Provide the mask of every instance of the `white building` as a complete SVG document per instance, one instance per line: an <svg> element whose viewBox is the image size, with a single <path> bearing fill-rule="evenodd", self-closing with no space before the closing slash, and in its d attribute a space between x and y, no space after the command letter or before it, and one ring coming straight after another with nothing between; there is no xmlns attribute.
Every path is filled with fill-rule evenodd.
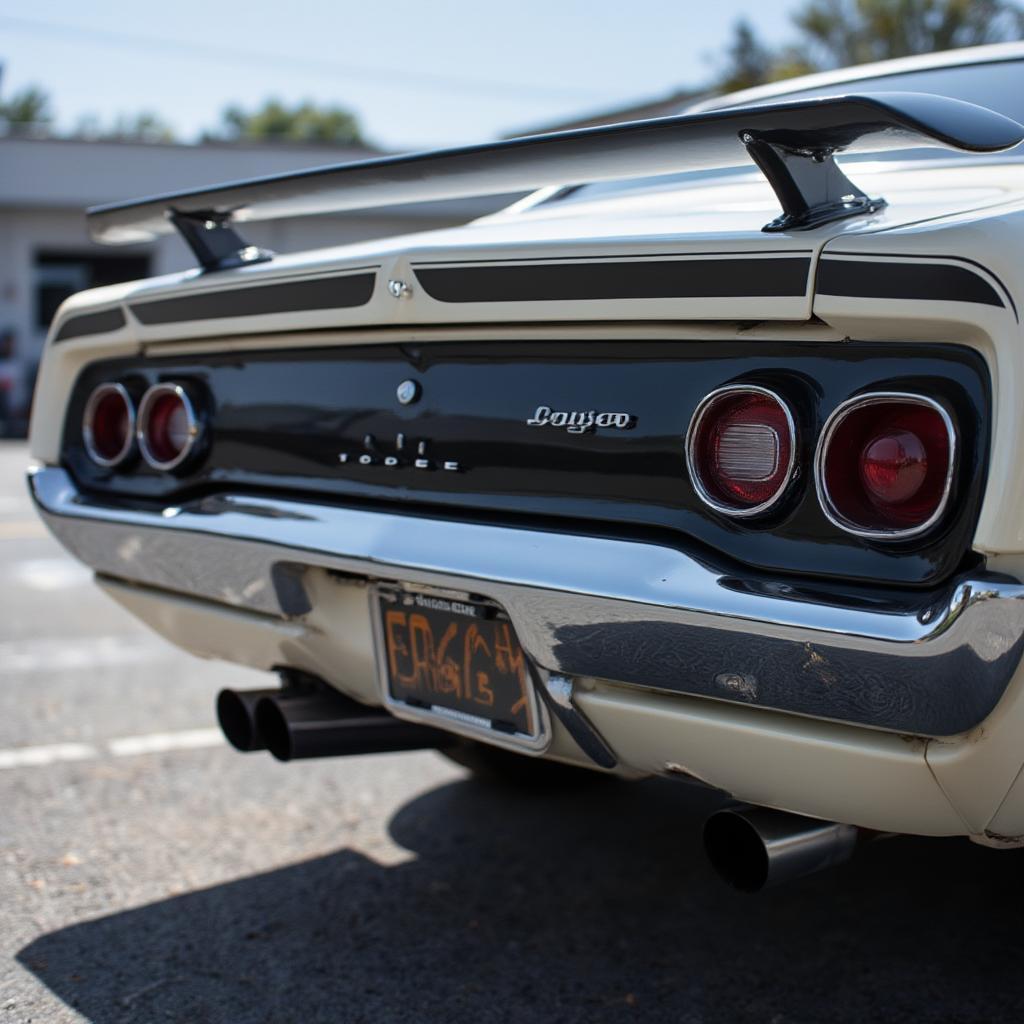
<svg viewBox="0 0 1024 1024"><path fill-rule="evenodd" d="M27 411L31 384L51 317L64 297L84 288L194 267L194 259L176 234L142 247L103 247L89 240L83 211L87 206L262 175L366 158L378 154L356 147L208 143L197 145L1 137L0 142L0 429L5 418L22 419ZM513 197L400 207L245 225L246 240L281 253L461 223L498 208Z"/></svg>

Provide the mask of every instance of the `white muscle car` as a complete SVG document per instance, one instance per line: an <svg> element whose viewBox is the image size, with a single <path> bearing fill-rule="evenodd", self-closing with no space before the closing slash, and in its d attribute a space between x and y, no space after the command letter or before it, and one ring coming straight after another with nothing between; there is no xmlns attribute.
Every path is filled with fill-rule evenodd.
<svg viewBox="0 0 1024 1024"><path fill-rule="evenodd" d="M894 62L765 87L666 118L324 168L92 209L92 236L115 245L178 230L197 257L196 271L79 293L60 308L42 361L32 425L30 487L45 523L116 601L185 650L275 672L281 685L219 695L219 721L234 746L290 758L434 747L479 770L544 777L574 766L627 776L677 775L719 788L744 803L709 820L705 845L721 874L747 890L839 861L872 834L964 836L997 848L1024 844L1024 332L1024 46L1013 44ZM530 198L467 227L281 257L245 243L245 221L517 190Z"/></svg>

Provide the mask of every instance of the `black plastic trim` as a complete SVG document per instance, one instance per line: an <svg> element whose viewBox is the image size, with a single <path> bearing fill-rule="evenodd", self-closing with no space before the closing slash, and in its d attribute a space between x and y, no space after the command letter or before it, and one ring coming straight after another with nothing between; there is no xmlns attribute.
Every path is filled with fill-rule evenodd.
<svg viewBox="0 0 1024 1024"><path fill-rule="evenodd" d="M819 264L817 290L819 294L871 298L957 301L1005 307L1005 302L991 284L975 271L963 266L953 266L947 263L923 262L916 263L844 257L824 256Z"/></svg>
<svg viewBox="0 0 1024 1024"><path fill-rule="evenodd" d="M271 251L250 245L231 225L231 214L212 211L200 211L189 213L171 211L168 217L195 256L204 272L212 272L231 269L271 260L275 254Z"/></svg>
<svg viewBox="0 0 1024 1024"><path fill-rule="evenodd" d="M782 256L791 257L801 255L812 256L815 250L808 248L758 248L749 252L738 252L734 250L711 250L699 252L687 251L650 253L639 255L635 252L567 256L554 260L551 255L523 257L504 257L498 262L493 256L468 259L457 259L416 260L413 267L428 267L432 266L459 267L477 264L543 264L548 265L554 262L577 262L615 260L649 260L673 258L697 258L749 256L753 257Z"/></svg>
<svg viewBox="0 0 1024 1024"><path fill-rule="evenodd" d="M219 290L199 291L187 295L130 304L130 311L146 326L232 317L252 316L326 309L359 307L368 303L372 295L376 277L375 272L367 272Z"/></svg>
<svg viewBox="0 0 1024 1024"><path fill-rule="evenodd" d="M753 297L801 297L806 294L811 260L806 256L764 258L756 257L672 260L648 259L608 262L552 262L526 265L450 266L445 268L414 266L415 277L430 297L448 303L623 299Z"/></svg>
<svg viewBox="0 0 1024 1024"><path fill-rule="evenodd" d="M59 342L79 337L112 332L123 328L127 322L124 314L120 307L114 307L110 309L70 317L61 324L54 338L54 342Z"/></svg>
<svg viewBox="0 0 1024 1024"><path fill-rule="evenodd" d="M783 207L783 214L765 225L762 230L766 232L787 232L805 230L853 216L864 216L875 212L887 205L883 198L870 198L850 181L834 161L833 150L828 147L794 149L786 145L778 145L753 133L744 133L743 140L752 159L765 176Z"/></svg>

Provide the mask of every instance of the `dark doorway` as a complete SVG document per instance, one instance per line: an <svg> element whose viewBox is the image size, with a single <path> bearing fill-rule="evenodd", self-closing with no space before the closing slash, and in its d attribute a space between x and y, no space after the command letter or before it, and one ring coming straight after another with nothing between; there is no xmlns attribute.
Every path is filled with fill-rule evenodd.
<svg viewBox="0 0 1024 1024"><path fill-rule="evenodd" d="M146 255L99 255L71 252L41 251L36 256L35 318L38 329L47 329L58 307L67 297L81 290L148 277L150 269L150 258Z"/></svg>

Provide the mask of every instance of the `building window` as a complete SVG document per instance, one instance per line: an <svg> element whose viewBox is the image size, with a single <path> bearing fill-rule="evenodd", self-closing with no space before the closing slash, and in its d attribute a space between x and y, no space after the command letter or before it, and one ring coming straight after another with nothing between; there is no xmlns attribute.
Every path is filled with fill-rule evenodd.
<svg viewBox="0 0 1024 1024"><path fill-rule="evenodd" d="M67 297L81 290L143 278L149 276L150 260L148 256L99 255L63 252L41 252L36 255L35 272L35 314L37 327L44 330L48 328L58 307Z"/></svg>

